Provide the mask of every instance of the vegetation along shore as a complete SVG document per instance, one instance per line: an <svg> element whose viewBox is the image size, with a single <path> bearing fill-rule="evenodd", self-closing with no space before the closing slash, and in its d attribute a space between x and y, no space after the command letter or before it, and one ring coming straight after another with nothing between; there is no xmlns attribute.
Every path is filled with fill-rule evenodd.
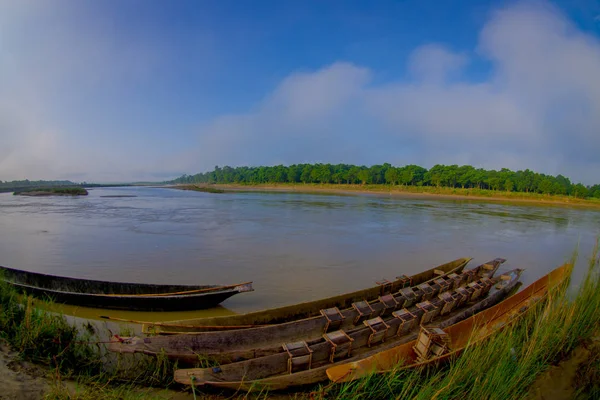
<svg viewBox="0 0 600 400"><path fill-rule="evenodd" d="M415 164L396 168L388 163L369 167L344 164L300 164L288 166L256 167L217 167L212 171L191 175L185 175L164 184L176 184L181 188L208 192L223 190L276 190L306 192L357 193L381 193L413 196L418 195L471 199L506 200L522 202L555 203L600 206L600 184L586 186L580 183L574 183L562 175L554 176L538 173L528 170L515 172L508 169L494 170L477 169L471 166L437 165L428 170Z"/></svg>
<svg viewBox="0 0 600 400"><path fill-rule="evenodd" d="M373 375L355 382L343 384L322 384L298 393L278 394L276 398L358 399L362 398L377 399L399 398L428 399L482 398L495 399L530 398L556 398L558 391L569 398L597 398L600 393L600 348L598 341L600 322L600 282L598 248L589 259L587 274L581 284L571 290L558 292L518 322L479 346L468 347L463 355L453 360L446 367L392 372L384 375ZM3 356L11 354L12 361L0 363L4 380L24 380L15 370L15 362L22 366L30 362L36 363L37 377L31 377L31 367L26 374L29 381L38 383L37 390L32 391L30 398L41 398L42 391L46 399L97 398L133 399L146 398L232 398L232 393L200 392L197 387L193 393L184 394L173 382L173 372L178 366L164 357L141 356L135 360L111 359L105 350L101 335L92 325L76 326L69 323L63 315L46 312L36 308L33 298L19 295L11 285L0 283L0 329L3 346ZM552 380L548 375L569 364L568 379ZM271 398L271 393L256 393L253 398Z"/></svg>
<svg viewBox="0 0 600 400"><path fill-rule="evenodd" d="M40 188L26 189L13 192L13 195L30 196L83 196L88 195L88 191L81 187L52 187L48 188Z"/></svg>

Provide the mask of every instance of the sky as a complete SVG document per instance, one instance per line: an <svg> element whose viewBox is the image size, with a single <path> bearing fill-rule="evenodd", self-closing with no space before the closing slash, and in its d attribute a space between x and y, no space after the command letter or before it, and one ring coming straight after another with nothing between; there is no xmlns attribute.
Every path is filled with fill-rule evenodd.
<svg viewBox="0 0 600 400"><path fill-rule="evenodd" d="M0 180L66 179L91 182L160 181L214 169L214 165L249 166L303 163L393 164L402 165L468 164L487 169L527 169L553 175L562 174L584 184L600 184L600 2L595 0L548 1L350 1L260 1L44 0L0 0Z"/></svg>

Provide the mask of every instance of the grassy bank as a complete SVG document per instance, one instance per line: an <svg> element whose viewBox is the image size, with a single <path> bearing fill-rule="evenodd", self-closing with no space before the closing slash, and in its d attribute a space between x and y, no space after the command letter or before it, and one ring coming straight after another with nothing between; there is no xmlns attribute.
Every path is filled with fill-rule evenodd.
<svg viewBox="0 0 600 400"><path fill-rule="evenodd" d="M105 351L103 342L99 340L92 325L75 326L69 323L63 315L49 312L35 307L33 298L19 293L0 276L0 338L19 354L16 359L30 361L45 366L54 383L46 398L53 399L82 399L109 398L122 399L153 398L148 392L139 388L143 386L167 387L173 382L173 371L176 366L164 357L153 358L145 357L125 362L119 357L116 358ZM65 380L69 380L73 384L65 385ZM155 398L166 398L162 395ZM35 303L41 302L36 298ZM47 303L44 308L49 308Z"/></svg>
<svg viewBox="0 0 600 400"><path fill-rule="evenodd" d="M427 368L420 370L397 371L380 375L374 374L365 379L347 384L334 385L314 393L321 398L348 399L387 399L391 398L412 399L510 399L526 397L533 382L553 364L566 357L573 349L598 331L600 320L600 276L598 270L598 248L590 259L586 278L576 293L556 292L544 303L531 310L523 320L498 334L482 345L470 347L460 357L441 369ZM588 376L599 376L598 364L597 360L587 364L588 370L582 374ZM598 391L598 387L590 383L588 391ZM580 396L586 399L590 392L581 392ZM548 394L545 398L552 398L552 394Z"/></svg>
<svg viewBox="0 0 600 400"><path fill-rule="evenodd" d="M180 189L200 192L213 193L223 193L226 191L225 190L217 188L213 186L203 185L181 185Z"/></svg>
<svg viewBox="0 0 600 400"><path fill-rule="evenodd" d="M13 192L13 195L34 196L62 195L78 196L83 195L88 195L88 191L81 187L53 187L49 188L33 188L21 190Z"/></svg>
<svg viewBox="0 0 600 400"><path fill-rule="evenodd" d="M376 185L336 184L320 184L270 183L268 184L221 184L177 185L176 187L184 190L209 191L225 191L229 190L242 191L247 190L252 191L256 190L269 191L287 191L303 193L343 193L347 194L358 193L366 193L430 197L481 200L503 201L548 204L584 206L600 208L600 199L591 198L583 199L570 196L533 193L500 191L471 188L453 188L429 186Z"/></svg>

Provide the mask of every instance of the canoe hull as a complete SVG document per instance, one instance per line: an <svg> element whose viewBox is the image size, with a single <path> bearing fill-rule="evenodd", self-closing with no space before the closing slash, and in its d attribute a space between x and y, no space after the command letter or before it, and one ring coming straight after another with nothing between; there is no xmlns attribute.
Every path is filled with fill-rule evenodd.
<svg viewBox="0 0 600 400"><path fill-rule="evenodd" d="M192 333L166 336L157 336L146 338L142 341L137 338L117 338L107 346L110 351L121 353L143 353L149 355L156 355L164 352L171 359L192 365L198 361L198 354L220 364L227 364L233 362L260 357L281 352L282 343L290 343L298 340L309 341L321 338L328 322L324 316L309 318L291 321L285 323L234 330ZM459 274L465 284L468 278L474 275L493 274L504 260L496 259L466 272ZM353 307L340 311L345 320L335 329L353 330L365 326L360 322L356 323L356 318L360 316ZM390 318L390 310L385 315L382 303L376 301L372 303L373 317L381 315ZM399 320L393 318L389 331L385 336L394 336L399 324ZM416 296L413 301L419 302L424 293L414 286ZM486 270L483 265L492 266L492 270Z"/></svg>
<svg viewBox="0 0 600 400"><path fill-rule="evenodd" d="M358 301L376 299L382 289L379 285L370 288L327 298L271 309L248 313L242 315L194 319L163 322L159 325L145 324L143 328L144 333L155 334L182 333L200 332L205 331L202 326L209 326L213 327L220 326L251 325L275 324L293 320L302 319L319 315L319 310L334 307L345 309L351 307L354 302ZM435 276L434 270L438 270L447 273L454 271L459 274L471 259L467 258L461 258L450 262L412 276L413 285L424 282Z"/></svg>
<svg viewBox="0 0 600 400"><path fill-rule="evenodd" d="M204 385L235 390L253 391L262 390L282 390L287 388L312 384L322 381L327 377L326 373L327 369L337 364L345 364L349 361L363 359L384 350L396 347L400 344L414 340L417 334L414 330L400 337L393 338L372 348L363 347L361 353L348 359L338 361L333 364L329 363L318 365L310 369L290 374L285 372L281 364L287 362L288 356L284 353L253 360L244 361L215 368L195 369L182 369L175 371L175 381L184 384ZM499 302L513 289L518 282L521 271L516 269L511 275L511 279L509 283L496 291L488 297L465 309L459 310L439 323L441 327L449 326ZM320 354L323 350L320 345L314 347L313 358L321 358ZM247 376L248 380L238 379L227 379L234 376L240 378ZM252 379L260 375L264 375L262 379Z"/></svg>
<svg viewBox="0 0 600 400"><path fill-rule="evenodd" d="M193 310L214 307L235 294L253 290L250 284L243 284L224 288L214 285L193 286L189 285L163 285L113 282L90 280L57 276L25 271L0 266L0 273L3 279L18 290L42 299L49 299L55 302L95 308L118 309L145 311L168 311Z"/></svg>
<svg viewBox="0 0 600 400"><path fill-rule="evenodd" d="M521 317L538 302L544 299L548 292L563 284L568 279L573 265L565 264L538 280L521 291L498 304L482 312L445 329L452 340L455 350L442 356L417 364L417 356L413 349L416 342L412 341L355 362L344 364L329 368L327 372L329 379L335 382L347 382L367 376L373 373L385 373L393 369L398 370L413 368L433 364L440 364L461 354L468 343L475 344L483 340L516 321Z"/></svg>

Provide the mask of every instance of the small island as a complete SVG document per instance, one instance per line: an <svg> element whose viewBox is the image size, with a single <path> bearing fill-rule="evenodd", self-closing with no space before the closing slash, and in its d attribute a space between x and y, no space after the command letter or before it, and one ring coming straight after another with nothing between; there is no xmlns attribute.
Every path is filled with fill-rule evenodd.
<svg viewBox="0 0 600 400"><path fill-rule="evenodd" d="M88 191L86 189L79 187L55 187L53 188L34 188L17 191L13 192L13 195L30 196L83 196L88 195Z"/></svg>

